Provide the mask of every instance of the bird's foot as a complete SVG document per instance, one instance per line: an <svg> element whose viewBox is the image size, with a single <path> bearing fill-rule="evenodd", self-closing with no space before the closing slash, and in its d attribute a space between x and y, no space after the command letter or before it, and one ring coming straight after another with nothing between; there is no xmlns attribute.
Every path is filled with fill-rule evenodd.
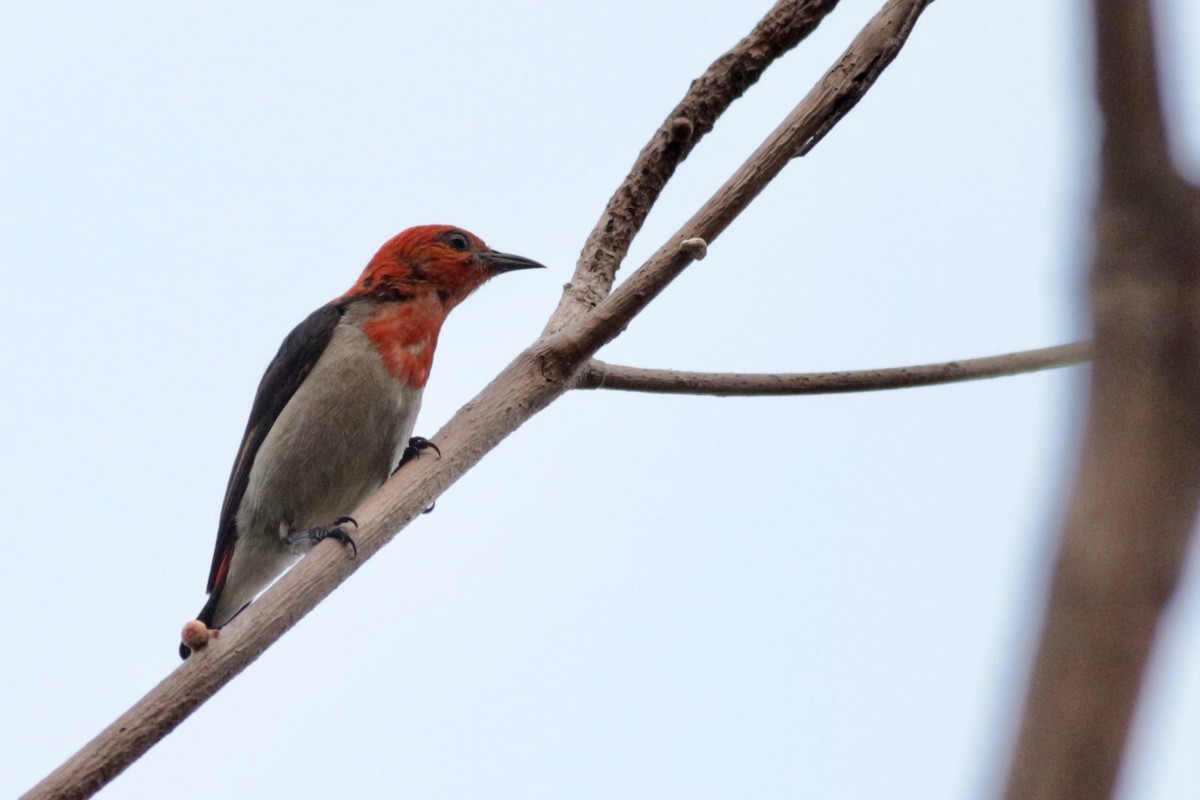
<svg viewBox="0 0 1200 800"><path fill-rule="evenodd" d="M393 471L393 475L408 463L418 458L422 451L432 449L440 459L441 455L440 450L436 444L426 438L417 436L410 438L408 444L404 450L397 466Z"/></svg>
<svg viewBox="0 0 1200 800"><path fill-rule="evenodd" d="M401 458L397 467L393 471L393 475L408 463L419 457L422 451L432 449L441 459L441 452L437 445L431 441L423 437L412 437L402 454ZM434 510L435 504L432 504L421 513L428 514Z"/></svg>
<svg viewBox="0 0 1200 800"><path fill-rule="evenodd" d="M352 559L357 557L357 545L343 526L351 523L357 530L357 522L352 517L343 516L335 520L333 525L325 527L320 527L307 530L289 532L284 539L290 547L302 541L307 541L314 545L325 539L332 539L348 545L352 548Z"/></svg>

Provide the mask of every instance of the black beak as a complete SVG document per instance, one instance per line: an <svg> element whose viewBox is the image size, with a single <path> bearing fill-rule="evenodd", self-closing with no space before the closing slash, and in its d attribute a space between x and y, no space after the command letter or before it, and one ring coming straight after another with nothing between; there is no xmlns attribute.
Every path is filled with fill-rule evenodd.
<svg viewBox="0 0 1200 800"><path fill-rule="evenodd" d="M486 269L495 274L511 271L536 268L545 268L544 265L524 257L495 251L488 251L479 254L479 259Z"/></svg>

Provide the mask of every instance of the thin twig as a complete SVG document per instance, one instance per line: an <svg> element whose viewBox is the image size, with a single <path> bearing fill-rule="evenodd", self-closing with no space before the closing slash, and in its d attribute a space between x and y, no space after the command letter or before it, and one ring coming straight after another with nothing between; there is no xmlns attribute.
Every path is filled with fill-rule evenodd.
<svg viewBox="0 0 1200 800"><path fill-rule="evenodd" d="M803 41L836 6L839 0L779 0L746 37L719 58L698 78L641 151L627 176L611 197L582 249L572 280L564 288L564 297L546 325L546 332L556 332L589 311L610 292L619 265L662 190L679 165L714 124L720 115L752 86L776 59Z"/></svg>
<svg viewBox="0 0 1200 800"><path fill-rule="evenodd" d="M594 359L586 364L574 389L604 389L671 394L730 396L767 396L812 395L886 390L977 380L1032 372L1082 363L1089 358L1089 342L1078 342L1058 346L988 357L924 365L857 371L802 373L710 373L647 369L610 364Z"/></svg>
<svg viewBox="0 0 1200 800"><path fill-rule="evenodd" d="M398 472L351 515L361 523L356 535L358 559L348 559L337 543L320 544L221 631L221 636L189 659L110 726L25 795L22 800L71 800L90 796L173 729L311 610L487 453L522 424L568 390L570 380L601 344L617 334L588 324L595 312L553 334L544 336L524 351L434 436L443 453L442 459L418 459ZM856 40L839 65L861 65L826 77L820 90L839 97L862 96L872 81L855 89L842 86L879 73L865 66L890 62L904 39L896 40L892 16L903 15L908 26L931 0L891 0ZM774 163L765 173L748 180L756 189L721 193L702 209L703 230L723 229L782 166ZM625 324L646 304L627 302L629 281L621 289L626 297L604 310L602 326ZM674 241L665 250L692 260L702 255L702 243ZM650 281L658 283L655 293L667 284L659 276ZM656 272L642 267L643 280Z"/></svg>
<svg viewBox="0 0 1200 800"><path fill-rule="evenodd" d="M1064 798L1090 800L1112 796L1145 668L1163 612L1177 585L1200 503L1200 314L1200 194L1172 168L1158 93L1149 0L1096 0L1097 91L1104 124L1099 201L1096 208L1092 295L1094 338L1089 418L1077 481L1058 551L1043 629L1007 785L1010 800Z"/></svg>

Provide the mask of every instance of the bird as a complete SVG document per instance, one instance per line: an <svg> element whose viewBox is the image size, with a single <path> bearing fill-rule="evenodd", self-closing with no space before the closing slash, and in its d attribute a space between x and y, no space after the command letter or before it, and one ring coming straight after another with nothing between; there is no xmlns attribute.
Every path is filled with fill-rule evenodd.
<svg viewBox="0 0 1200 800"><path fill-rule="evenodd" d="M329 537L357 549L347 528L354 520L347 515L395 471L426 449L438 450L433 442L412 435L440 332L449 312L489 279L501 273L544 267L530 258L494 251L474 234L451 225L423 225L405 230L383 244L347 292L316 310L289 332L261 379L226 488L207 585L208 599L196 619L217 631L244 609L255 596L318 542ZM180 656L187 660L192 649L181 643Z"/></svg>

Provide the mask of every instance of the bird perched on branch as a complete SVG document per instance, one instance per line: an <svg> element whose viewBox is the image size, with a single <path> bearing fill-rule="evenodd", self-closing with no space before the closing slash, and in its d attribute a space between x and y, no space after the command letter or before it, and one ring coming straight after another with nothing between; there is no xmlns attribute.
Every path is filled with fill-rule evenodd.
<svg viewBox="0 0 1200 800"><path fill-rule="evenodd" d="M261 380L225 494L207 589L209 598L197 618L209 628L221 628L313 544L330 537L354 548L347 515L394 471L433 443L411 436L441 328L450 310L490 278L500 273L543 266L526 258L494 251L475 235L451 226L435 225L409 228L383 245L348 292L312 313L287 336ZM181 657L188 658L191 649L181 644Z"/></svg>

